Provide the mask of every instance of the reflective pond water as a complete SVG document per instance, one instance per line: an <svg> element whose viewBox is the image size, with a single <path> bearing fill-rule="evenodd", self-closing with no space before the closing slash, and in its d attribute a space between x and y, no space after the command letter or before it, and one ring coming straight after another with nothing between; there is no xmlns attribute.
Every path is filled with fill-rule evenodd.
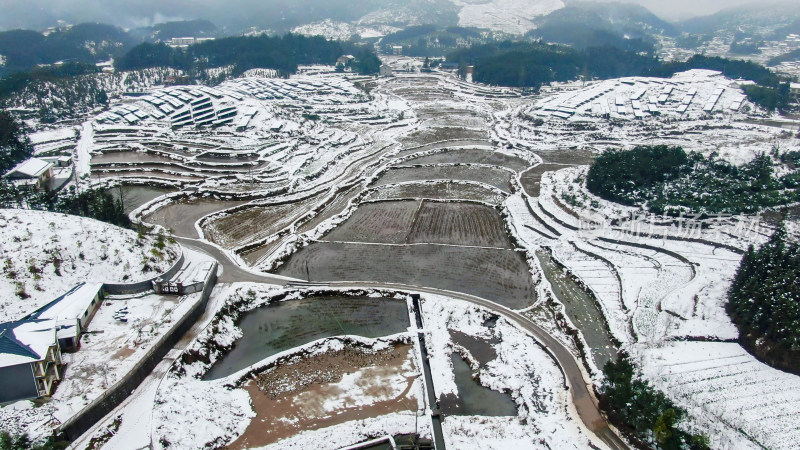
<svg viewBox="0 0 800 450"><path fill-rule="evenodd" d="M351 335L373 338L390 335L406 331L410 323L405 301L386 298L336 296L319 296L283 302L258 308L248 312L243 316L238 325L243 334L232 350L223 356L205 375L204 379L216 379L225 377L280 352L320 339L334 336Z"/></svg>

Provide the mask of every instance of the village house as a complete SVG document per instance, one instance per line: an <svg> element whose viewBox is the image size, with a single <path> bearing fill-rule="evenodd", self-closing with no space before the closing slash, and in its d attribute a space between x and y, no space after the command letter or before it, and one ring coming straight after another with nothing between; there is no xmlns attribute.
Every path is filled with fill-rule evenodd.
<svg viewBox="0 0 800 450"><path fill-rule="evenodd" d="M12 184L21 189L30 189L37 190L44 189L47 185L47 181L53 177L53 163L37 158L31 158L20 163L5 174L4 177Z"/></svg>
<svg viewBox="0 0 800 450"><path fill-rule="evenodd" d="M790 95L796 99L796 100L800 99L800 83L797 83L794 82L790 83Z"/></svg>
<svg viewBox="0 0 800 450"><path fill-rule="evenodd" d="M55 321L51 319L31 320L27 318L19 321L0 324L0 403L48 396L52 395L56 383L61 380L62 362L56 334Z"/></svg>
<svg viewBox="0 0 800 450"><path fill-rule="evenodd" d="M81 283L47 305L28 316L29 318L39 320L39 319L54 320L56 328L56 336L60 348L64 351L70 351L77 350L80 345L80 337L90 322L102 301L102 284L96 283Z"/></svg>
<svg viewBox="0 0 800 450"><path fill-rule="evenodd" d="M63 295L21 320L0 324L0 403L48 396L52 395L55 385L61 380L63 363L61 357L61 351L76 351L80 345L80 338L102 302L102 284L93 284L81 283Z"/></svg>

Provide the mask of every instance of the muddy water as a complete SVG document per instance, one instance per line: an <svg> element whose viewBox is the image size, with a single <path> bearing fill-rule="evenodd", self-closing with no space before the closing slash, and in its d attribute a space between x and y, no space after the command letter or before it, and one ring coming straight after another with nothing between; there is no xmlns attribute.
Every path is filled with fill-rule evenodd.
<svg viewBox="0 0 800 450"><path fill-rule="evenodd" d="M602 369L607 361L616 360L617 350L610 338L604 318L591 296L584 291L546 252L536 252L545 276L550 283L554 293L560 302L564 305L566 314L572 322L581 332L590 349L592 359L597 367Z"/></svg>
<svg viewBox="0 0 800 450"><path fill-rule="evenodd" d="M516 405L510 395L487 388L479 384L472 376L472 369L459 353L455 352L451 354L456 386L458 391L458 397L450 395L443 396L439 403L443 413L451 415L508 416L516 416L518 412Z"/></svg>
<svg viewBox="0 0 800 450"><path fill-rule="evenodd" d="M194 199L170 204L159 209L144 218L146 222L163 226L172 229L175 234L182 237L196 238L199 237L195 227L195 222L207 215L226 209L246 203L248 201L228 201L218 200L211 198L204 199Z"/></svg>
<svg viewBox="0 0 800 450"><path fill-rule="evenodd" d="M114 196L115 200L123 199L124 213L128 213L158 197L175 191L176 189L150 186L127 185L116 188L112 188L109 192Z"/></svg>
<svg viewBox="0 0 800 450"><path fill-rule="evenodd" d="M245 314L238 325L243 334L232 349L207 372L204 379L215 379L222 378L278 353L319 339L341 335L355 335L373 338L404 332L410 325L405 301L381 298L332 296L311 297L258 308Z"/></svg>
<svg viewBox="0 0 800 450"><path fill-rule="evenodd" d="M256 416L250 422L243 435L227 447L231 449L261 447L305 431L329 427L343 423L397 413L410 414L416 404L412 390L416 376L407 376L412 346L400 345L391 349L372 354L362 354L356 349L349 348L344 352L334 352L310 356L284 364L267 373L247 382L244 387L249 393ZM350 376L358 373L355 390L341 384L345 375ZM298 373L303 373L303 380L298 380Z"/></svg>

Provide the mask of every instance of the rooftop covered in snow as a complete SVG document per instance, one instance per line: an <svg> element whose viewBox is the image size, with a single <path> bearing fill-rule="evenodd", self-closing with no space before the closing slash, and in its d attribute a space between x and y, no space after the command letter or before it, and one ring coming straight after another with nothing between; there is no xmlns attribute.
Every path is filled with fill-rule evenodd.
<svg viewBox="0 0 800 450"><path fill-rule="evenodd" d="M53 164L38 158L31 158L20 163L5 174L6 177L13 178L39 178L49 169L53 167Z"/></svg>

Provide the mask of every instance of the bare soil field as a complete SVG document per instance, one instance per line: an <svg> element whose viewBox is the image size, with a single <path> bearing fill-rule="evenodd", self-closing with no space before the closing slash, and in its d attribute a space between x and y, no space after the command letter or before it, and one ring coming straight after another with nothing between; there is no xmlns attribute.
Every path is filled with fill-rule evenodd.
<svg viewBox="0 0 800 450"><path fill-rule="evenodd" d="M488 139L488 132L455 127L444 127L440 128L426 128L412 133L398 140L405 146L403 147L412 147L445 140L484 140Z"/></svg>
<svg viewBox="0 0 800 450"><path fill-rule="evenodd" d="M343 350L304 358L278 366L245 383L244 387L250 395L253 408L256 414L243 435L226 448L243 449L264 446L295 435L303 431L319 429L354 420L364 419L404 411L415 411L416 402L411 391L416 377L406 375L411 359L411 345L398 345L387 350L371 353L355 347L347 347ZM359 374L358 384L352 392L345 391L341 385L344 375ZM372 399L367 405L361 404L366 399Z"/></svg>
<svg viewBox="0 0 800 450"><path fill-rule="evenodd" d="M518 172L528 168L531 164L527 161L521 158L494 151L479 149L448 149L437 153L412 159L405 162L405 164L420 164L424 165L431 164L461 163L470 164L484 164L505 167Z"/></svg>
<svg viewBox="0 0 800 450"><path fill-rule="evenodd" d="M191 199L193 200L183 201L167 205L144 217L144 221L150 223L160 225L166 228L171 228L177 236L193 238L199 237L194 225L197 220L209 214L246 203L248 201L226 201L214 199Z"/></svg>
<svg viewBox="0 0 800 450"><path fill-rule="evenodd" d="M549 163L567 165L589 165L594 161L596 154L589 150L585 149L560 149L556 150L537 150L536 153L542 158L545 163Z"/></svg>
<svg viewBox="0 0 800 450"><path fill-rule="evenodd" d="M513 173L498 168L490 167L459 165L441 165L443 166L403 167L394 167L385 172L374 182L373 186L378 186L413 181L442 180L458 180L482 182L488 184L508 193L512 192L511 181Z"/></svg>
<svg viewBox="0 0 800 450"><path fill-rule="evenodd" d="M505 248L510 249L514 247L506 235L503 220L495 209L483 205L467 203L445 203L425 201L420 210L407 239L407 243L438 243L442 244Z"/></svg>
<svg viewBox="0 0 800 450"><path fill-rule="evenodd" d="M324 240L351 242L365 242L395 244L402 244L406 243L407 236L414 223L416 214L420 207L420 201L389 201L391 202L368 203L360 205L352 216L326 236Z"/></svg>
<svg viewBox="0 0 800 450"><path fill-rule="evenodd" d="M550 171L554 171L566 168L566 165L545 163L537 166L523 173L520 179L522 186L527 194L534 197L539 197L541 186L541 181L543 174Z"/></svg>
<svg viewBox="0 0 800 450"><path fill-rule="evenodd" d="M490 249L424 244L397 246L369 244L319 242L306 247L295 254L277 270L279 274L305 279L307 275L313 281L380 281L432 287L477 295L515 309L521 309L531 305L535 299L535 290L532 277L523 254L512 250Z"/></svg>
<svg viewBox="0 0 800 450"><path fill-rule="evenodd" d="M478 184L457 183L450 181L434 181L420 183L408 183L396 185L389 185L377 188L366 197L367 200L384 200L417 198L422 199L457 200L468 200L479 201L496 205L501 204L507 196Z"/></svg>
<svg viewBox="0 0 800 450"><path fill-rule="evenodd" d="M343 212L353 198L363 189L360 183L346 191L340 193L331 201L326 205L322 211L313 218L302 225L297 229L300 234L311 230L323 222Z"/></svg>
<svg viewBox="0 0 800 450"><path fill-rule="evenodd" d="M92 156L91 161L91 165L99 165L117 163L144 163L161 162L171 164L184 161L184 158L170 158L166 156L144 152L132 151L112 151Z"/></svg>
<svg viewBox="0 0 800 450"><path fill-rule="evenodd" d="M266 206L255 206L206 222L203 227L204 233L208 239L226 248L235 248L253 241L264 238L279 231L307 212L320 198L316 196L298 202L286 204Z"/></svg>

